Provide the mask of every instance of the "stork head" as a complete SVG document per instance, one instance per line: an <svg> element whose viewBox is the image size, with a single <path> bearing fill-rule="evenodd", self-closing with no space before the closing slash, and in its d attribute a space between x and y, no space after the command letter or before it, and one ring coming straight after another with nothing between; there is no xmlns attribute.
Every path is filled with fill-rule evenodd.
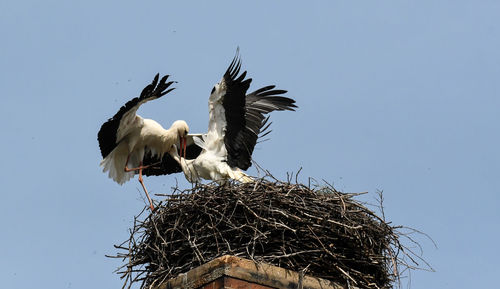
<svg viewBox="0 0 500 289"><path fill-rule="evenodd" d="M186 137L189 132L189 127L187 123L183 120L177 120L172 124L171 129L172 129L177 132L177 133L179 137L181 136Z"/></svg>
<svg viewBox="0 0 500 289"><path fill-rule="evenodd" d="M185 158L186 156L186 149L187 141L186 137L189 132L189 128L187 124L184 120L177 120L172 124L171 129L172 129L177 133L178 139L180 143L180 156Z"/></svg>

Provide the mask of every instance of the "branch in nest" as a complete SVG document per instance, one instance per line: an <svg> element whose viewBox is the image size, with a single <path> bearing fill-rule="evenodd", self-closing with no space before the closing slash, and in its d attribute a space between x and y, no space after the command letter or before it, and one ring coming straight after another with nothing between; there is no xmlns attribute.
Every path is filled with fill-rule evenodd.
<svg viewBox="0 0 500 289"><path fill-rule="evenodd" d="M117 246L118 250L125 251L114 256L128 261L118 270L125 282L124 287L141 282L141 288L146 288L174 277L213 259L227 254L267 263L300 272L306 269L308 274L346 284L354 284L360 288L390 288L405 270L419 267L417 261L423 260L399 242L402 232L386 223L384 213L381 218L353 198L357 194L346 194L338 192L330 185L314 187L290 183L290 176L287 183L276 180L257 179L254 183L217 185L213 184L195 186L191 189L183 190L175 188L151 215L140 221L143 211L135 219L129 240ZM411 237L404 235L412 241Z"/></svg>

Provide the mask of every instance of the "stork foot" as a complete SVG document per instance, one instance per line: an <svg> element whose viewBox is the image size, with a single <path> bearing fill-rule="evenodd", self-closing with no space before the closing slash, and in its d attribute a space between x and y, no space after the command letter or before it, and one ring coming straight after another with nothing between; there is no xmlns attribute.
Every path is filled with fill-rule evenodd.
<svg viewBox="0 0 500 289"><path fill-rule="evenodd" d="M128 168L127 164L124 169L125 172L137 171L138 170L143 171L141 170L146 169L152 166L159 164L161 162L157 162L159 163L156 163L144 166L142 164L139 166L135 168Z"/></svg>

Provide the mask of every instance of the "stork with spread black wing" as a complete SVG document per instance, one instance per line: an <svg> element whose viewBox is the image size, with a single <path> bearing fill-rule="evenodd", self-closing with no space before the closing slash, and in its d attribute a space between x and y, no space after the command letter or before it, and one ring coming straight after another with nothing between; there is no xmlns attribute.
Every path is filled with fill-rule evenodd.
<svg viewBox="0 0 500 289"><path fill-rule="evenodd" d="M250 78L245 79L246 71L240 74L241 62L237 53L220 82L215 85L209 97L209 119L208 132L203 135L189 135L181 144L181 155L179 155L176 148L170 149L170 155L165 155L161 160L161 164L157 166L152 166L143 172L147 175L156 175L170 173L182 170L187 180L193 183L198 182L202 179L213 180L219 182L223 182L229 179L237 180L243 182L249 182L253 180L242 171L248 169L252 163L252 154L258 138L266 134L269 126L267 114L276 110L288 110L293 111L296 107L293 99L282 96L287 91L275 89L275 85L263 87L253 92L246 94L251 82ZM148 161L155 164L161 159L153 158ZM186 142L191 145L187 147Z"/></svg>

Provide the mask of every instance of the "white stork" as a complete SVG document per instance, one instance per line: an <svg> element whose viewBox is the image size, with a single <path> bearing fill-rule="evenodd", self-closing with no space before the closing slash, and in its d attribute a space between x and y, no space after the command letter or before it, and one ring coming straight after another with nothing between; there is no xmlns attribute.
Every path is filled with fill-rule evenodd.
<svg viewBox="0 0 500 289"><path fill-rule="evenodd" d="M159 164L151 167L144 171L144 175L157 175L168 174L183 171L187 180L193 183L198 182L202 179L212 180L222 183L229 179L233 179L243 182L249 182L253 180L241 170L246 170L251 166L252 154L258 138L268 134L268 119L265 115L275 110L295 110L294 100L283 96L286 90L276 90L274 85L263 87L253 92L246 94L251 82L251 78L245 79L246 71L239 75L241 62L237 53L220 82L215 85L209 97L209 122L207 135L188 135L181 144L181 156L177 153L177 149L173 148L161 158L148 155L147 162Z"/></svg>
<svg viewBox="0 0 500 289"><path fill-rule="evenodd" d="M137 111L141 105L151 100L157 99L173 90L174 88L167 89L173 82L166 82L169 76L164 76L158 83L159 75L157 74L151 84L145 87L140 96L128 101L115 115L102 125L98 135L99 144L103 159L100 164L103 168L103 172L109 172L109 177L121 185L134 176L138 171L139 179L149 201L151 210L155 210L153 204L143 181L143 171L152 165L149 161L150 157L161 158L174 147L187 136L189 129L185 121L181 120L175 121L169 129L164 129L160 124L153 120L143 118L136 114ZM148 159L144 162L146 154Z"/></svg>

